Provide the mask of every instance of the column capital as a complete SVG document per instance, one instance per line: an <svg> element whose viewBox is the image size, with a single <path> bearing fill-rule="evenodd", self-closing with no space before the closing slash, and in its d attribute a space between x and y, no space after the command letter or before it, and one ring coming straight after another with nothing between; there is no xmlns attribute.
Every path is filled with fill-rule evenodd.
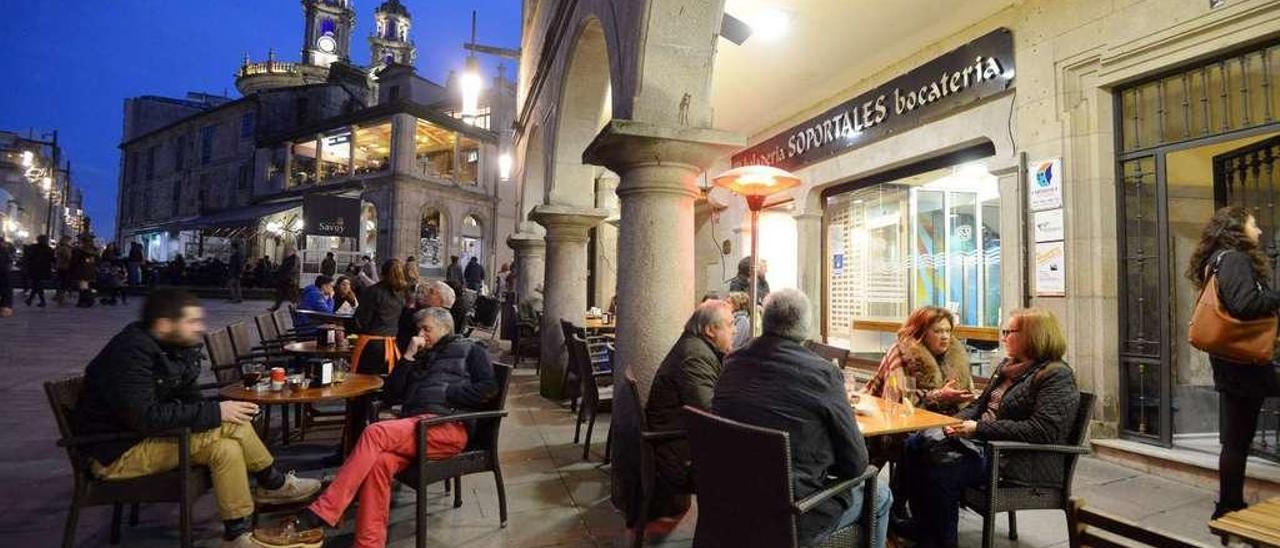
<svg viewBox="0 0 1280 548"><path fill-rule="evenodd" d="M586 208L582 207L551 204L543 204L535 207L530 216L535 221L547 229L546 241L586 242L588 238L588 231L609 216L609 210L600 208Z"/></svg>
<svg viewBox="0 0 1280 548"><path fill-rule="evenodd" d="M507 245L519 255L526 256L530 255L541 256L545 254L546 243L542 236L532 233L518 232L510 235L506 241Z"/></svg>
<svg viewBox="0 0 1280 548"><path fill-rule="evenodd" d="M686 181L681 181L682 177L629 177L628 173L640 168L658 168L682 170L692 175L702 172L716 160L745 146L745 139L738 134L709 128L671 127L614 118L603 128L583 153L583 162L603 166L620 175L622 179L618 193L622 195L642 189L667 190L682 193L696 192L696 186L692 184L692 177L685 177Z"/></svg>

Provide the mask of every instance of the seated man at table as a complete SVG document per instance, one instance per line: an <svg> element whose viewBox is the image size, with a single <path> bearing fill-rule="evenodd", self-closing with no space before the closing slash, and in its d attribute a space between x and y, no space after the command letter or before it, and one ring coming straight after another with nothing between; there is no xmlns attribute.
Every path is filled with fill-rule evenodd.
<svg viewBox="0 0 1280 548"><path fill-rule="evenodd" d="M766 297L762 321L764 333L727 357L712 400L712 412L724 418L790 433L796 500L807 497L832 482L829 475L844 480L863 474L868 464L868 452L848 401L842 372L826 360L804 347L803 342L809 333L810 301L801 291L783 288ZM876 519L872 547L884 548L892 496L884 483L878 483L875 501L863 501L862 486L857 486L849 493L835 496L796 518L800 545L816 544L831 533L856 523L864 504L874 504Z"/></svg>
<svg viewBox="0 0 1280 548"><path fill-rule="evenodd" d="M191 429L191 462L209 467L220 516L224 523L223 547L253 546L248 519L254 512L255 502L283 503L307 500L321 488L319 481L282 473L273 464L273 458L248 423L259 409L253 403L202 398L198 388L199 362L198 346L204 327L204 312L193 295L173 289L157 289L146 299L141 321L125 327L86 367L83 391L73 415L73 429L77 435L116 433L155 434L181 428ZM122 480L176 469L179 465L179 450L176 438L156 436L134 441L106 442L90 446L86 451L93 459L92 472L103 479ZM258 488L251 493L248 476L253 472Z"/></svg>
<svg viewBox="0 0 1280 548"><path fill-rule="evenodd" d="M403 355L411 343L413 338L417 336L419 329L415 320L416 313L427 308L436 307L449 309L454 305L455 294L452 288L441 280L431 280L417 285L413 299L409 306L405 306L401 313L396 340L397 345Z"/></svg>
<svg viewBox="0 0 1280 548"><path fill-rule="evenodd" d="M305 289L298 305L298 310L314 311L329 314L334 314L334 281L330 276L321 275L316 278L314 283ZM315 331L315 325L319 323L304 314L297 314L296 327L303 333L309 333Z"/></svg>
<svg viewBox="0 0 1280 548"><path fill-rule="evenodd" d="M683 406L688 405L705 410L710 408L712 396L722 369L722 360L732 344L733 322L730 304L721 300L710 300L700 304L686 323L683 332L661 363L654 377L645 410L649 429L656 431L685 430ZM655 447L657 476L649 516L672 516L681 514L688 509L689 498L680 494L693 493L689 447L686 439L668 441Z"/></svg>
<svg viewBox="0 0 1280 548"><path fill-rule="evenodd" d="M365 430L330 486L306 510L275 525L255 530L255 539L263 545L294 548L320 546L324 538L323 527L338 527L344 513L358 493L360 502L356 517L354 547L381 547L386 544L392 478L412 463L416 455L415 438L416 422L423 418L461 413L483 407L497 395L498 389L492 365L484 348L469 340L453 335L452 315L442 308L428 308L417 312L419 331L402 361L391 373L383 389L387 403L402 403L401 419L378 421ZM446 459L461 452L467 446L468 426L460 421L429 427L427 434L428 459Z"/></svg>

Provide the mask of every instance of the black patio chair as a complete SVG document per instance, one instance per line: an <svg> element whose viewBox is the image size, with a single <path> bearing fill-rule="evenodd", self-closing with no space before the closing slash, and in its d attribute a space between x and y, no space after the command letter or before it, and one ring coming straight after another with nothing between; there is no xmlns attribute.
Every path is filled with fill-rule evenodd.
<svg viewBox="0 0 1280 548"><path fill-rule="evenodd" d="M877 468L870 465L859 477L837 481L801 500L795 500L789 433L732 421L689 406L684 406L686 417L698 506L698 517L693 544L695 548L725 547L746 548L782 548L799 546L796 518L836 495L848 492L861 484L865 501L859 524L836 531L820 542L819 547L869 547L875 519L874 515Z"/></svg>
<svg viewBox="0 0 1280 548"><path fill-rule="evenodd" d="M275 313L269 312L255 316L254 321L264 345L270 345L274 346L291 342L311 340L315 339L314 335L281 332L275 317Z"/></svg>
<svg viewBox="0 0 1280 548"><path fill-rule="evenodd" d="M498 444L502 419L509 413L505 408L512 366L494 362L493 367L499 391L493 399L490 409L419 420L416 426L417 455L409 468L397 475L398 481L416 490L416 547L425 548L427 540L427 486L436 482L453 480L454 508L462 506L461 476L465 475L488 472L493 474L498 496L500 527L507 527L507 506L505 488L501 473ZM445 460L427 460L427 428L431 426L456 421L475 421L467 445L459 454Z"/></svg>
<svg viewBox="0 0 1280 548"><path fill-rule="evenodd" d="M242 360L253 360L268 363L275 366L287 366L291 360L282 352L282 343L263 341L261 336L256 326L251 327L246 320L229 325L227 329L231 338L237 359Z"/></svg>
<svg viewBox="0 0 1280 548"><path fill-rule="evenodd" d="M651 431L647 423L647 417L644 406L640 398L634 374L629 368L623 372L623 387L638 406L638 419L630 423L638 428L630 433L630 437L641 441L640 453L639 500L635 501L629 513L629 526L634 527L633 547L638 548L643 546L646 526L649 522L649 508L653 494L653 486L656 473L656 447L665 443L686 438L686 434L683 430L663 431Z"/></svg>
<svg viewBox="0 0 1280 548"><path fill-rule="evenodd" d="M598 383L600 378L612 378L612 371L596 369L591 362L586 342L580 334L574 333L567 339L570 367L576 370L580 386L581 400L579 404L575 426L574 443L579 443L581 428L584 422L587 426L583 452L583 460L589 460L589 453L593 431L599 409L602 405L611 404L613 399L613 386L601 387ZM609 449L607 440L605 452L607 462Z"/></svg>
<svg viewBox="0 0 1280 548"><path fill-rule="evenodd" d="M966 489L962 503L983 516L983 548L989 548L993 545L995 514L1008 511L1009 529L1008 536L1012 541L1017 539L1016 510L1058 509L1070 514L1071 486L1079 456L1090 452L1087 442L1088 426L1096 396L1087 392L1081 392L1077 411L1067 445L1040 444L1006 441L990 441L984 442L987 447L989 480L986 486ZM1058 485L1047 487L1027 487L1000 482L999 473L1001 459L1046 458L1058 460L1063 469L1063 481Z"/></svg>
<svg viewBox="0 0 1280 548"><path fill-rule="evenodd" d="M561 319L560 324L566 349L566 366L561 376L560 385L561 399L569 399L571 412L578 412L578 400L581 394L581 375L577 363L573 360L568 348L574 334L583 334L583 330L570 321ZM577 443L577 435L575 435L575 443Z"/></svg>
<svg viewBox="0 0 1280 548"><path fill-rule="evenodd" d="M192 508L199 497L210 490L212 486L207 469L193 464L191 460L190 430L185 428L147 434L127 432L111 433L77 436L72 433L70 420L83 388L84 381L82 375L62 380L44 383L44 388L59 429L60 437L57 443L66 450L73 474L74 489L64 531L62 544L64 548L73 547L80 509L85 507L111 505L113 509L110 537L110 544L118 544L121 536L122 511L125 504L131 504L129 522L131 526L137 526L140 503L178 503L180 507L179 528L181 547L188 548L192 547ZM104 480L95 476L91 470L92 459L83 450L90 444L111 441L139 441L149 437L175 438L178 442L179 462L177 470L123 480Z"/></svg>
<svg viewBox="0 0 1280 548"><path fill-rule="evenodd" d="M849 349L840 348L811 340L807 340L803 343L805 347L825 359L830 360L836 360L841 368L846 368L850 353Z"/></svg>

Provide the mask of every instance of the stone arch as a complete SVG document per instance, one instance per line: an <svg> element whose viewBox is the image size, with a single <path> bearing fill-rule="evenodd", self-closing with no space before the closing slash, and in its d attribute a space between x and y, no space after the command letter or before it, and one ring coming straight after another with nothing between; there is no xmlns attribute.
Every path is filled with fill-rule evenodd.
<svg viewBox="0 0 1280 548"><path fill-rule="evenodd" d="M583 163L582 154L599 132L612 117L612 75L608 42L603 24L596 17L587 17L582 21L574 38L564 73L555 115L554 161L552 165L550 183L546 187L545 203L552 203L594 208L594 179L599 168Z"/></svg>
<svg viewBox="0 0 1280 548"><path fill-rule="evenodd" d="M432 204L425 204L421 209L417 249L416 256L419 267L425 275L442 276L448 264L450 227L448 209Z"/></svg>
<svg viewBox="0 0 1280 548"><path fill-rule="evenodd" d="M471 257L476 257L482 265L487 264L487 256L491 244L484 234L488 224L479 213L469 212L460 221L458 232L459 247L458 254L463 265L467 263Z"/></svg>
<svg viewBox="0 0 1280 548"><path fill-rule="evenodd" d="M541 126L534 126L528 134L526 145L521 148L524 154L521 173L522 181L518 220L520 232L540 234L545 230L532 221L529 216L531 211L537 206L546 202L546 191L547 163L545 155L546 148L544 140L546 137Z"/></svg>

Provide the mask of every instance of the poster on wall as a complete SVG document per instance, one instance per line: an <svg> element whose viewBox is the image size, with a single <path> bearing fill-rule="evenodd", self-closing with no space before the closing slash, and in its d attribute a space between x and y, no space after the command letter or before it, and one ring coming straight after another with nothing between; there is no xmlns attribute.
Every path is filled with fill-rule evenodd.
<svg viewBox="0 0 1280 548"><path fill-rule="evenodd" d="M1061 240L1065 240L1065 235L1063 215L1063 209L1059 208L1034 213L1034 242L1039 243Z"/></svg>
<svg viewBox="0 0 1280 548"><path fill-rule="evenodd" d="M1031 163L1028 167L1028 186L1029 206L1032 212L1058 208L1063 206L1062 191L1062 170L1060 157Z"/></svg>
<svg viewBox="0 0 1280 548"><path fill-rule="evenodd" d="M832 272L832 276L838 277L843 275L844 263L844 257L843 253L837 253L833 255Z"/></svg>
<svg viewBox="0 0 1280 548"><path fill-rule="evenodd" d="M1037 243L1035 247L1035 294L1039 297L1060 297L1065 296L1065 243L1061 241Z"/></svg>

